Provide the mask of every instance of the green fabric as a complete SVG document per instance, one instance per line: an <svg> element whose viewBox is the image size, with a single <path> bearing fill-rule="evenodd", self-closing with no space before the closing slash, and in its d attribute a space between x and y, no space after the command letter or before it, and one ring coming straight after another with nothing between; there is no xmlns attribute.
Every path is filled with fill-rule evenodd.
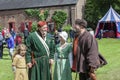
<svg viewBox="0 0 120 80"><path fill-rule="evenodd" d="M55 55L56 59L55 57L55 63L54 76L54 78L53 76L54 80L72 80L72 78L70 66L70 62L68 57L70 52L71 52L72 48L71 44L68 44L67 42L67 46L65 48L61 49L60 50L60 45L57 45L56 48L56 57ZM60 59L61 58L63 59Z"/></svg>
<svg viewBox="0 0 120 80"><path fill-rule="evenodd" d="M34 32L30 34L26 40L26 42L25 42L28 49L27 48L26 57L26 61L27 63L31 62L31 52L34 52L34 56L36 63L33 67L29 69L29 80L50 80L50 75L49 60L49 56L52 56L50 57L52 58L54 52L51 51L53 51L55 50L50 51L52 50L49 51L51 52L48 57L47 53L43 45L36 34L34 33L36 32ZM47 43L51 42L50 41L47 37L46 42ZM48 47L50 47L50 44L48 44Z"/></svg>
<svg viewBox="0 0 120 80"><path fill-rule="evenodd" d="M46 40L46 42L49 48L50 52L49 58L52 59L54 59L55 49L54 37L47 35Z"/></svg>

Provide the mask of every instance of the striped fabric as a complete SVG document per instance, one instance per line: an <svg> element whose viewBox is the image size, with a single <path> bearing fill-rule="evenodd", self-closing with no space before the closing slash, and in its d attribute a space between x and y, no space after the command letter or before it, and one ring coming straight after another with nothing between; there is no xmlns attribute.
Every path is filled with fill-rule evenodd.
<svg viewBox="0 0 120 80"><path fill-rule="evenodd" d="M111 6L110 8L103 18L98 22L102 22L111 21L114 22L120 22L120 16Z"/></svg>
<svg viewBox="0 0 120 80"><path fill-rule="evenodd" d="M110 8L107 13L106 13L102 19L100 19L97 25L97 27L95 33L95 37L98 37L98 34L101 29L100 28L100 24L103 23L104 24L108 22L114 22L116 25L117 32L116 33L116 37L119 38L120 38L120 16L111 6ZM103 25L102 24L102 26L103 26Z"/></svg>

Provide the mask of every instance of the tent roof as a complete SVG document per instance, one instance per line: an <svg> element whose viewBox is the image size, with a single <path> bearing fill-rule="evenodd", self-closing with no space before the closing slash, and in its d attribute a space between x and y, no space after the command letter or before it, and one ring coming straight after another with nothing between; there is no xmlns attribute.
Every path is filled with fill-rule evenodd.
<svg viewBox="0 0 120 80"><path fill-rule="evenodd" d="M101 20L98 21L101 22L109 22L107 21L116 22L120 22L120 16L111 6L110 9L108 11Z"/></svg>
<svg viewBox="0 0 120 80"><path fill-rule="evenodd" d="M76 5L78 0L0 0L0 10L12 10L19 9L34 8L39 8L50 7L59 6L63 6Z"/></svg>

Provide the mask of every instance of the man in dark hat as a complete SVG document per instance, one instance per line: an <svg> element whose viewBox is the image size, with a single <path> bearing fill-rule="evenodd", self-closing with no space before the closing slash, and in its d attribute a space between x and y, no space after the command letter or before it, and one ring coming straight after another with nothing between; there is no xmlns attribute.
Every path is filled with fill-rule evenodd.
<svg viewBox="0 0 120 80"><path fill-rule="evenodd" d="M39 21L37 27L38 25L38 30L34 32L29 35L25 42L28 49L27 48L26 57L26 62L29 68L29 80L50 80L50 68L49 64L52 64L53 63L54 53L54 49L55 49L53 45L54 45L54 40L51 39L47 37L47 23L44 21Z"/></svg>

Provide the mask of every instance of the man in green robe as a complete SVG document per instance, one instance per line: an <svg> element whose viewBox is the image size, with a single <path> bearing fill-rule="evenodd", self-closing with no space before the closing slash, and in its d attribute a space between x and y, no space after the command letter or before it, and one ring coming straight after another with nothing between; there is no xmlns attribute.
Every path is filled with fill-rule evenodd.
<svg viewBox="0 0 120 80"><path fill-rule="evenodd" d="M50 80L50 64L54 63L53 62L54 54L54 40L51 38L46 36L47 34L47 25L45 21L39 21L38 24L38 30L34 32L29 35L25 42L28 49L27 48L26 57L26 62L28 66L29 70L29 80Z"/></svg>

